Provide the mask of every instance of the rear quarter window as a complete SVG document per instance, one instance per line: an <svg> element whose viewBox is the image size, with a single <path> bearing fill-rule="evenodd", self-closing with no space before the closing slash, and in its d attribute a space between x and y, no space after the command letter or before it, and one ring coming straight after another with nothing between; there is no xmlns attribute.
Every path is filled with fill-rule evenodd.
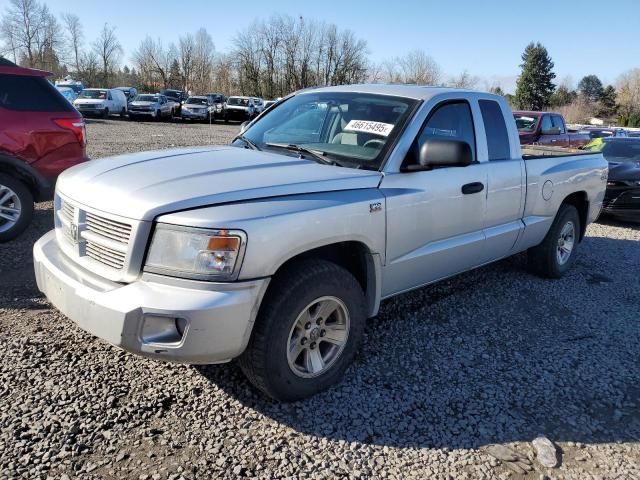
<svg viewBox="0 0 640 480"><path fill-rule="evenodd" d="M479 104L485 128L487 143L489 160L504 160L510 158L510 148L507 130L503 114L499 104L491 100L479 100Z"/></svg>
<svg viewBox="0 0 640 480"><path fill-rule="evenodd" d="M75 110L71 105L45 78L39 77L12 75L0 75L0 108L4 108L12 111L29 112L71 112Z"/></svg>

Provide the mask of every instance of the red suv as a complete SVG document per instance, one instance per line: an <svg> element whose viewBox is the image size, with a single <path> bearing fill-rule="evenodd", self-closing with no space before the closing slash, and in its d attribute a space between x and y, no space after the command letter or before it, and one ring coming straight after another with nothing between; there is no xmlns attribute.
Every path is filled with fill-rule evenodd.
<svg viewBox="0 0 640 480"><path fill-rule="evenodd" d="M19 67L0 56L0 242L11 240L19 235L28 225L32 217L35 201L43 201L52 199L56 179L61 172L74 165L86 161L86 132L83 118L75 109L46 79L51 73L40 70Z"/></svg>

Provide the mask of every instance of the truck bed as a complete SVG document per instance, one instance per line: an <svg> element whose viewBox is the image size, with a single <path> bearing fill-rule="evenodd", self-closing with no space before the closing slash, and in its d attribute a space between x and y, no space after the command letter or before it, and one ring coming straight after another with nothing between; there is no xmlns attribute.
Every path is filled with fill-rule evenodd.
<svg viewBox="0 0 640 480"><path fill-rule="evenodd" d="M556 157L583 155L593 154L595 152L566 147L547 146L537 145L523 145L521 149L522 151L522 156L524 160L533 160L551 156Z"/></svg>

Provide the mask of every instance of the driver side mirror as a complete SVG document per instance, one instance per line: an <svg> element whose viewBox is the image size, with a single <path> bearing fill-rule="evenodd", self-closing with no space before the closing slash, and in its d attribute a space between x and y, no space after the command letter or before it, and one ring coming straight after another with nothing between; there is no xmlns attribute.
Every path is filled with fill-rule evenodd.
<svg viewBox="0 0 640 480"><path fill-rule="evenodd" d="M552 127L541 131L542 135L559 135L561 132L559 127Z"/></svg>
<svg viewBox="0 0 640 480"><path fill-rule="evenodd" d="M241 123L240 128L240 133L243 133L247 128L250 123L250 121L245 121Z"/></svg>
<svg viewBox="0 0 640 480"><path fill-rule="evenodd" d="M473 157L470 145L466 142L461 140L432 138L425 141L420 148L418 158L418 163L406 166L405 171L421 171L430 170L436 167L464 167L473 163Z"/></svg>

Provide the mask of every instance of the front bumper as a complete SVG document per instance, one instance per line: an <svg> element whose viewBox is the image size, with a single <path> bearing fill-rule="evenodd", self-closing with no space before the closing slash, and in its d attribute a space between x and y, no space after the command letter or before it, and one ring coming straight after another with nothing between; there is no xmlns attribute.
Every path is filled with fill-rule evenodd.
<svg viewBox="0 0 640 480"><path fill-rule="evenodd" d="M55 307L86 331L116 346L140 355L171 361L196 364L220 363L228 361L242 353L247 345L260 302L270 279L230 283L216 283L182 280L154 275L143 275L141 279L129 284L112 283L77 266L62 253L55 240L55 232L50 231L34 244L34 267L38 287ZM176 327L178 318L182 326L183 334Z"/></svg>
<svg viewBox="0 0 640 480"><path fill-rule="evenodd" d="M625 220L640 221L640 188L634 187L610 187L607 190L603 204L603 213Z"/></svg>
<svg viewBox="0 0 640 480"><path fill-rule="evenodd" d="M134 110L130 109L128 112L129 116L147 116L154 117L156 113L155 110Z"/></svg>
<svg viewBox="0 0 640 480"><path fill-rule="evenodd" d="M208 118L208 114L206 111L202 112L198 112L186 111L183 109L181 113L181 117L185 119L201 119L203 120Z"/></svg>

